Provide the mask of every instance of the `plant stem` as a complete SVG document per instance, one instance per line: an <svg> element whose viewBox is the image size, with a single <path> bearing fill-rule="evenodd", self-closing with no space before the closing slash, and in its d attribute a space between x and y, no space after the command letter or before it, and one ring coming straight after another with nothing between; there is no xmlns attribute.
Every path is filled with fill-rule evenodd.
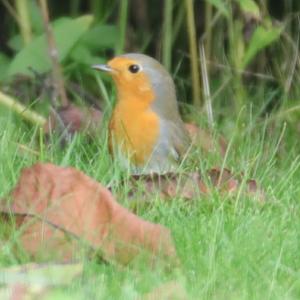
<svg viewBox="0 0 300 300"><path fill-rule="evenodd" d="M28 4L27 0L16 0L15 4L18 16L18 21L22 38L23 40L24 45L26 45L30 42L32 38L31 25L28 8Z"/></svg>
<svg viewBox="0 0 300 300"><path fill-rule="evenodd" d="M105 9L103 1L99 0L90 0L90 9L95 19L95 21L98 21L103 19Z"/></svg>
<svg viewBox="0 0 300 300"><path fill-rule="evenodd" d="M70 14L74 17L78 16L80 9L80 0L73 0L70 4Z"/></svg>
<svg viewBox="0 0 300 300"><path fill-rule="evenodd" d="M11 96L5 94L0 91L0 104L2 104L14 111L14 112L18 114L25 119L38 126L42 127L46 122L46 118L31 110L11 97Z"/></svg>
<svg viewBox="0 0 300 300"><path fill-rule="evenodd" d="M186 9L187 17L187 25L189 41L190 62L191 68L192 83L193 95L193 102L195 106L200 107L201 105L200 81L200 77L198 65L197 44L197 39L196 35L195 22L194 15L193 0L185 0Z"/></svg>
<svg viewBox="0 0 300 300"><path fill-rule="evenodd" d="M211 59L211 52L212 34L212 13L213 11L212 6L207 0L205 3L205 51L206 59L209 60ZM209 66L207 66L208 70L208 74L209 72Z"/></svg>
<svg viewBox="0 0 300 300"><path fill-rule="evenodd" d="M58 51L56 46L54 37L50 23L49 18L49 13L48 9L47 0L39 0L39 3L43 19L48 45L48 50L49 54L52 64L52 80L55 92L59 96L62 106L64 107L68 106L68 101L65 89L63 77L61 67L59 63L58 55Z"/></svg>
<svg viewBox="0 0 300 300"><path fill-rule="evenodd" d="M229 59L231 67L233 80L232 81L232 87L234 91L234 103L236 112L239 113L242 111L242 108L245 97L245 90L243 86L242 78L241 74L237 70L243 69L241 70L244 71L244 67L242 65L242 59L244 51L244 42L242 34L242 25L241 21L233 16L233 6L231 3L229 13L230 11L230 16L227 20L228 33L229 47Z"/></svg>
<svg viewBox="0 0 300 300"><path fill-rule="evenodd" d="M205 48L202 42L199 43L200 63L201 66L202 80L204 97L205 105L207 113L208 121L211 127L215 126L214 125L213 114L212 106L212 102L210 90L208 74L207 69L206 59L205 52Z"/></svg>
<svg viewBox="0 0 300 300"><path fill-rule="evenodd" d="M116 47L116 54L120 54L124 52L126 36L127 25L128 11L128 0L120 0L119 7L119 21L118 28L119 26L120 37L118 40Z"/></svg>
<svg viewBox="0 0 300 300"><path fill-rule="evenodd" d="M172 26L172 44L176 40L180 31L181 30L185 15L185 11L183 9L179 9L179 10L176 15L174 19L174 22Z"/></svg>
<svg viewBox="0 0 300 300"><path fill-rule="evenodd" d="M164 65L169 71L171 70L172 52L172 22L173 4L173 0L165 0L164 5L164 13L163 34L163 47L162 60Z"/></svg>

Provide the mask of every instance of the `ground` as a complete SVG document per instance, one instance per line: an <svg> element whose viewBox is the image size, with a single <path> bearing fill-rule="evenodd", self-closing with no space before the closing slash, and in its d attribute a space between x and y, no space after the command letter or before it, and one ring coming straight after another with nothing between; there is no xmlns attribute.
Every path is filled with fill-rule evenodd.
<svg viewBox="0 0 300 300"><path fill-rule="evenodd" d="M172 230L181 266L167 271L158 267L153 269L141 264L133 268L124 268L114 264L104 265L96 261L88 261L84 259L84 276L73 281L71 285L63 289L58 289L54 292L58 299L136 299L143 294L162 284L172 280L185 287L190 299L300 299L300 283L299 274L300 264L299 251L300 233L299 204L300 194L299 181L300 177L299 162L299 146L294 142L299 138L294 129L280 121L270 123L248 118L238 122L228 119L216 133L222 132L229 143L228 152L224 159L213 153L198 152L191 154L198 159L196 163L202 171L214 166L225 166L238 173L243 172L248 176L256 179L265 192L265 202L261 203L254 198L238 191L233 197L215 192L208 197L198 198L188 202L179 198L167 202L155 197L152 205L139 208L137 212L142 218L163 224ZM1 108L0 130L0 196L4 197L17 181L21 169L38 161L49 161L62 166L75 166L105 185L112 184L115 190L122 191L119 179L124 175L118 168L117 162L112 163L106 149L105 132L98 139L87 143L87 138L79 135L63 151L54 137L50 146L44 145L39 130L25 124L13 115ZM9 242L2 243L3 249L0 253L0 266L8 266L28 262L28 257L22 253L14 250L18 236L16 231L10 229ZM119 202L126 206L130 205L124 193L120 192ZM2 239L8 230L6 224L1 224L0 229Z"/></svg>

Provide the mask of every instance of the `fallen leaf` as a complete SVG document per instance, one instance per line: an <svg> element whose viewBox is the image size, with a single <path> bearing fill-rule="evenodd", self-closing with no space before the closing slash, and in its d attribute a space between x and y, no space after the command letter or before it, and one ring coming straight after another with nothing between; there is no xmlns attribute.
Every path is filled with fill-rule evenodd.
<svg viewBox="0 0 300 300"><path fill-rule="evenodd" d="M24 285L35 285L43 287L52 286L62 285L66 285L70 284L73 280L83 272L83 266L81 263L63 264L44 264L28 263L30 264L12 266L7 268L0 268L0 284L3 285L21 284Z"/></svg>
<svg viewBox="0 0 300 300"><path fill-rule="evenodd" d="M186 290L183 285L176 281L170 281L160 285L160 286L154 289L150 292L139 298L139 300L155 300L159 299L168 300L184 300L189 299Z"/></svg>
<svg viewBox="0 0 300 300"><path fill-rule="evenodd" d="M79 239L85 241L95 249L100 251L105 260L115 260L121 263L126 264L133 260L137 255L145 251L151 254L151 259L160 256L176 261L176 253L169 230L163 226L143 220L117 203L110 192L99 183L74 168L65 168L50 164L39 163L23 170L17 185L10 194L12 201L8 210L15 214L25 215L22 228L22 240L24 248L33 255L37 254L39 246L44 246L45 251L54 254L62 250L64 257L70 257L74 255L73 242L70 246L70 237L75 236Z"/></svg>
<svg viewBox="0 0 300 300"><path fill-rule="evenodd" d="M159 194L160 197L166 199L173 199L177 197L189 200L194 199L198 199L202 196L210 194L213 190L217 190L221 193L232 194L236 192L242 187L245 176L242 174L236 175L226 168L218 168L216 167L209 170L202 176L199 172L183 173L154 174L146 175L136 175L132 176L130 182L126 185L130 187L128 195L130 199L138 199L136 203L142 199L151 202L154 194ZM246 182L245 194L253 196L257 196L260 201L265 201L265 195L254 179L247 179ZM205 177L209 180L204 180Z"/></svg>
<svg viewBox="0 0 300 300"><path fill-rule="evenodd" d="M23 299L48 299L47 296L56 288L71 284L75 278L82 274L83 270L83 266L81 263L63 264L52 263L50 264L40 264L31 263L23 265L18 265L0 269L0 283L1 287L0 292L0 299L20 300Z"/></svg>
<svg viewBox="0 0 300 300"><path fill-rule="evenodd" d="M73 134L80 131L84 131L91 135L94 135L99 132L99 128L101 127L102 119L102 113L100 110L90 107L80 107L70 104L65 107L61 107L57 110L53 110L44 126L44 131L47 135L52 132L59 132L66 141L71 138Z"/></svg>
<svg viewBox="0 0 300 300"><path fill-rule="evenodd" d="M240 185L238 180L237 180L229 169L225 168L213 168L208 171L208 174L207 174L211 181L212 185L216 188L220 189L221 191L232 192L236 191Z"/></svg>
<svg viewBox="0 0 300 300"><path fill-rule="evenodd" d="M40 297L41 295L41 291L43 294L44 290L44 288L42 291L39 289L33 293L28 286L21 284L13 284L15 285L2 286L0 289L0 299L7 300L30 300L37 296L41 299Z"/></svg>
<svg viewBox="0 0 300 300"><path fill-rule="evenodd" d="M202 193L207 191L206 187L201 178L200 174L196 172L188 173L176 174L178 173L156 174L158 173L143 175L135 175L131 176L129 183L127 185L129 188L128 196L131 198L141 200L141 198L145 200L150 197L150 202L153 197L153 194L159 194L159 196L165 199L171 199L177 197L188 199L194 198L200 195L199 193Z"/></svg>
<svg viewBox="0 0 300 300"><path fill-rule="evenodd" d="M216 167L209 170L207 174L210 179L213 186L218 189L222 192L229 193L237 192L242 186L245 181L246 188L244 189L244 193L252 196L256 196L263 203L266 199L265 193L263 191L258 185L255 179L245 179L245 174L241 173L237 175L232 173L229 169L225 168L218 168Z"/></svg>
<svg viewBox="0 0 300 300"><path fill-rule="evenodd" d="M260 202L264 202L266 198L265 192L259 187L256 180L252 179L248 179L246 183L247 185L248 193L253 196L257 197L257 198Z"/></svg>

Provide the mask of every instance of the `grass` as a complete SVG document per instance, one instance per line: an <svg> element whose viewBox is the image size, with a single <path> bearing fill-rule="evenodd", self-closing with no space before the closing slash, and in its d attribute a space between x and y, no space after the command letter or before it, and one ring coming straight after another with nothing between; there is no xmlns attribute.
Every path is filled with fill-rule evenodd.
<svg viewBox="0 0 300 300"><path fill-rule="evenodd" d="M166 202L156 197L152 206L138 208L138 214L145 219L161 223L171 229L182 266L173 270L151 269L141 263L135 268L121 268L113 264L103 265L93 261L84 260L84 275L65 289L53 290L53 297L80 299L135 299L163 283L174 280L186 287L190 299L300 299L300 281L299 277L300 261L298 253L300 237L299 200L300 194L299 147L295 143L298 135L288 128L283 131L283 123L273 127L258 123L254 113L250 114L247 108L248 118L237 122L229 118L221 125L231 146L225 161L213 153L191 153L198 158L201 171L214 166L223 164L238 173L242 171L250 176L255 177L265 190L267 200L265 204L261 204L241 192L234 196L222 195L217 192L210 196L186 202L181 199ZM124 174L119 170L117 162L113 163L108 154L106 145L103 141L105 133L97 140L87 144L86 137L79 135L62 151L54 137L51 147L44 146L35 154L28 149L38 149L37 130L29 127L1 108L0 121L0 158L1 166L0 173L1 197L5 196L17 181L21 169L41 160L65 166L74 166L100 181L105 185L112 184L114 189L122 191L123 187L118 183ZM22 252L14 251L17 236L15 231L10 231L10 239L2 248L0 255L0 266L6 266L28 262L28 258ZM124 205L129 205L125 195L117 200ZM1 224L0 229L2 238L7 229L7 225ZM27 149L20 150L19 144L26 145Z"/></svg>
<svg viewBox="0 0 300 300"><path fill-rule="evenodd" d="M239 33L240 19L222 17L222 11L210 5L208 0L205 7L205 36L204 43L207 60L224 66L220 70L212 65L208 65L215 121L215 140L222 131L230 146L224 159L216 153L208 153L196 148L190 155L198 161L193 165L186 164L188 168L199 167L201 172L215 166L226 166L236 173L244 173L246 177L255 178L266 192L266 202L262 203L240 191L233 195L220 194L216 191L211 195L187 201L177 198L167 202L154 195L152 205L137 207L137 214L143 218L167 226L172 232L181 266L167 271L159 266L152 270L140 260L134 267L124 268L114 264L102 264L95 260L90 261L83 257L84 271L83 276L73 281L70 286L53 290L50 299L141 299L144 294L165 283L174 281L185 287L189 299L300 299L300 260L299 256L300 236L299 202L300 196L300 167L297 122L298 100L294 105L289 99L297 98L291 93L282 96L278 91L289 77L296 91L298 74L281 67L290 64L291 57L279 48L286 43L279 43L277 51L271 56L276 58L268 61L268 68L253 68L260 73L277 77L273 86L263 79L250 80L243 78L237 70L238 55L245 38ZM112 161L108 153L105 128L98 138L91 141L83 135L77 135L66 148L61 149L57 137L51 138L50 146L45 145L38 129L28 126L0 105L0 198L5 196L16 183L21 169L39 161L50 162L63 166L74 166L105 185L110 185L118 196L117 200L126 207L131 205L126 194L126 181L120 181L128 176L121 170L117 161ZM199 35L196 31L194 18L200 17L190 1L174 1L168 0L165 7L162 37L156 42L162 45L162 57L165 64L172 71L178 87L182 86L180 99L187 100L191 98L188 94L189 88L193 93L194 102L200 101L197 46ZM0 226L0 266L10 266L30 261L26 253L17 247L19 231L2 222ZM126 47L126 32L130 31L130 7L127 1L120 1L118 25L121 35L115 48L120 54ZM115 2L91 1L92 10L97 20L106 19L117 6ZM261 116L274 101L282 107L269 119ZM106 106L110 108L109 94L102 81L95 75ZM151 27L150 33L140 28L145 46L156 29ZM208 126L204 116L196 113L191 117L204 127ZM72 4L72 15L81 14L78 0ZM186 75L192 66L193 80ZM189 51L180 44L187 44L189 39ZM183 111L195 111L193 107ZM285 125L283 119L291 121ZM293 9L286 9L287 15ZM294 36L290 29L291 41ZM187 9L188 17L183 14ZM153 23L151 12L149 19ZM189 25L183 26L184 20ZM184 64L190 60L192 64Z"/></svg>

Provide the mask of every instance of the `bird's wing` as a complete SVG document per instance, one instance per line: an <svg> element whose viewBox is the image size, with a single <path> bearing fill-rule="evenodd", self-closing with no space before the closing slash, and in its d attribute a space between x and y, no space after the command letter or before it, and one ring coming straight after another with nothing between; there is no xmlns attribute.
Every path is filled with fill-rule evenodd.
<svg viewBox="0 0 300 300"><path fill-rule="evenodd" d="M175 124L173 121L168 120L167 123L169 128L170 138L172 142L172 145L178 156L178 159L181 160L187 152L188 149L191 143L188 132L187 131L181 119L178 119Z"/></svg>

